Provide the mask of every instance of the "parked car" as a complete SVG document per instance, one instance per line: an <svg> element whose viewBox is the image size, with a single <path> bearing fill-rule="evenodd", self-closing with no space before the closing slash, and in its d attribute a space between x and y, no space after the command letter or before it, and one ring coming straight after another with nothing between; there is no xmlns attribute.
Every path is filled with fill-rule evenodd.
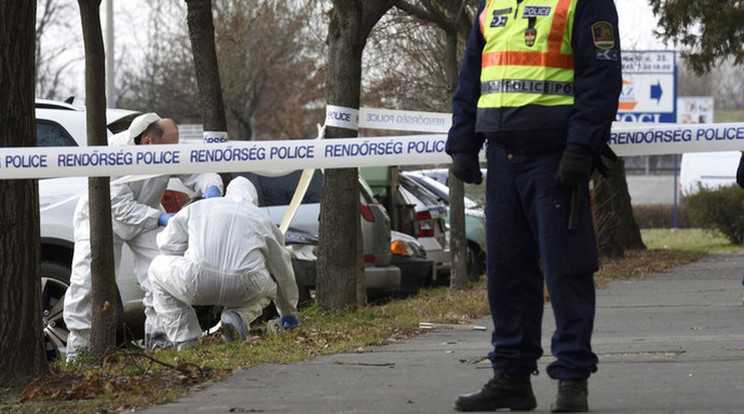
<svg viewBox="0 0 744 414"><path fill-rule="evenodd" d="M446 208L436 197L424 188L418 186L408 178L398 173L393 177L393 172L398 170L385 167L367 167L360 169L360 173L370 184L378 201L387 208L389 214L392 218L392 229L416 238L426 250L427 257L433 260L432 282L437 285L444 285L449 283L449 279L451 267L451 257L449 247L449 232L445 221L446 213Z"/></svg>
<svg viewBox="0 0 744 414"><path fill-rule="evenodd" d="M465 217L465 228L467 244L467 263L468 275L471 280L476 280L482 275L485 270L486 238L485 215L483 207L479 204L468 197L464 197ZM449 187L419 171L406 171L401 173L433 193L442 202L447 206L447 222L449 225Z"/></svg>
<svg viewBox="0 0 744 414"><path fill-rule="evenodd" d="M392 255L391 264L400 268L402 277L401 280L400 295L405 296L414 295L418 293L421 288L431 285L434 269L434 264L433 260L427 257L426 251L416 238L404 233L395 231L391 231L391 249Z"/></svg>
<svg viewBox="0 0 744 414"><path fill-rule="evenodd" d="M433 169L427 169L419 170L419 172L445 185L448 185L449 172L449 168L437 168ZM487 178L487 168L481 168L481 172L483 180L484 181L482 185L484 185Z"/></svg>
<svg viewBox="0 0 744 414"><path fill-rule="evenodd" d="M435 195L406 176L399 174L398 180L399 184L397 194L401 201L401 206L413 206L416 216L412 228L408 227L410 235L415 236L424 247L428 257L434 261L434 282L438 285L444 285L449 284L451 265L451 255L449 243L449 230L446 223L447 211L446 207Z"/></svg>
<svg viewBox="0 0 744 414"><path fill-rule="evenodd" d="M738 151L718 151L716 152L688 153L683 154L680 162L679 187L680 194L684 196L695 194L699 191L699 186L709 190L729 185L736 184L736 175L739 163L742 153Z"/></svg>
<svg viewBox="0 0 744 414"><path fill-rule="evenodd" d="M365 273L368 296L375 297L397 295L401 293L414 293L424 282L426 267L431 265L430 261L418 256L424 252L416 242L398 237L394 241L391 237L390 220L385 210L375 199L365 181L360 176L360 186L361 228L363 243L363 254L365 265ZM282 221L301 175L301 171L295 171L288 174L276 177L271 177L249 172L232 174L244 176L254 184L259 194L259 206L265 207L277 225ZM320 197L320 190L322 183L322 174L320 170L316 170L311 181L309 188L290 226L312 234L318 234L319 229ZM406 252L392 250L393 244L409 246ZM315 288L315 279L303 281L308 284L303 288L310 290Z"/></svg>

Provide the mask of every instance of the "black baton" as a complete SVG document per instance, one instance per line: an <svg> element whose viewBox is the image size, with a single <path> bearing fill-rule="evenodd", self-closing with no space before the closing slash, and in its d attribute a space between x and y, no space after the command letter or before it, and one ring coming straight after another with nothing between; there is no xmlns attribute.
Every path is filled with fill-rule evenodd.
<svg viewBox="0 0 744 414"><path fill-rule="evenodd" d="M569 214L568 229L571 230L577 229L576 228L579 216L580 204L580 187L581 186L577 185L572 188L571 195L570 210Z"/></svg>

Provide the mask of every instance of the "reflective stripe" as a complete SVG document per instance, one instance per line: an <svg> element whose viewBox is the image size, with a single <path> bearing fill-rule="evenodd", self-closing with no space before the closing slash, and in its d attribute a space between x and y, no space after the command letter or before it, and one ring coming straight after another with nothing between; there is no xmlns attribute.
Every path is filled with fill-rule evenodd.
<svg viewBox="0 0 744 414"><path fill-rule="evenodd" d="M482 67L511 65L516 66L534 66L549 67L561 69L574 69L574 57L570 55L536 52L492 52L483 54L482 61Z"/></svg>
<svg viewBox="0 0 744 414"><path fill-rule="evenodd" d="M560 55L562 42L564 37L569 8L571 4L571 0L559 0L554 13L550 34L548 40L548 54L556 54Z"/></svg>
<svg viewBox="0 0 744 414"><path fill-rule="evenodd" d="M481 34L485 34L485 24L487 13L489 9L491 1L492 0L487 0L485 5L480 15L479 16L479 22L480 26Z"/></svg>
<svg viewBox="0 0 744 414"><path fill-rule="evenodd" d="M566 82L546 81L526 79L503 79L485 82L481 84L481 95L497 93L526 93L548 95L573 96L574 91L573 82Z"/></svg>

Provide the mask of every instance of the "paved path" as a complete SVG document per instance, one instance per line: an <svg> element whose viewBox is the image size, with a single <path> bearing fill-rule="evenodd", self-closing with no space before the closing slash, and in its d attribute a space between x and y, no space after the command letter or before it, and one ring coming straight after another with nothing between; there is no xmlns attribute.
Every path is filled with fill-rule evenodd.
<svg viewBox="0 0 744 414"><path fill-rule="evenodd" d="M675 181L673 175L627 175L626 178L628 186L628 190L632 204L668 204L670 205L674 203L675 189ZM679 194L676 202L680 202Z"/></svg>
<svg viewBox="0 0 744 414"><path fill-rule="evenodd" d="M741 276L744 272L744 254L715 254L689 265L679 267L668 273L615 282L599 291L594 348L600 359L600 370L589 380L589 410L598 413L744 413L744 312ZM481 359L489 350L490 331L437 330L393 345L370 348L368 353L325 356L311 361L286 365L264 365L237 372L225 380L169 404L147 408L143 413L218 413L243 412L312 414L317 413L453 413L452 404L458 394L477 390L491 377L490 365ZM538 402L537 412L548 412L556 384L543 373L550 357L543 357L539 363L540 375L532 378ZM545 315L543 347L547 350L554 320L548 306ZM490 326L490 318L482 318L474 323Z"/></svg>

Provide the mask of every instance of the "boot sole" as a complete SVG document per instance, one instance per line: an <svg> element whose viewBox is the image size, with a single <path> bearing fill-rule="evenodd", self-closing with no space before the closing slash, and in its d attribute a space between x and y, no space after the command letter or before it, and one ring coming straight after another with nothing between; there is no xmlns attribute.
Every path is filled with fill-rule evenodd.
<svg viewBox="0 0 744 414"><path fill-rule="evenodd" d="M514 399L502 400L497 403L464 404L456 400L454 410L465 412L482 411L495 411L501 409L507 408L511 411L530 411L535 409L537 405L534 397L530 399Z"/></svg>
<svg viewBox="0 0 744 414"><path fill-rule="evenodd" d="M584 412L588 412L588 405L583 405L585 406L571 406L556 408L558 407L551 407L551 413L569 413Z"/></svg>

